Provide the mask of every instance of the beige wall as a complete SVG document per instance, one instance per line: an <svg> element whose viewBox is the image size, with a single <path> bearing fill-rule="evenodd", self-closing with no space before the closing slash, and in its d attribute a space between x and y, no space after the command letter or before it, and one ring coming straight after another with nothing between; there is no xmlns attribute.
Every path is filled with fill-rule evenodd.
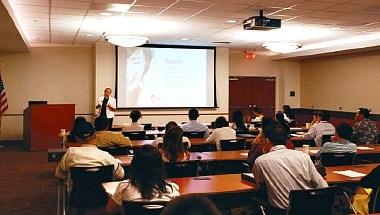
<svg viewBox="0 0 380 215"><path fill-rule="evenodd" d="M295 61L272 61L269 55L256 54L256 58L252 60L245 59L243 51L230 51L229 58L230 63L229 66L229 76L255 76L276 77L276 110L282 110L282 105L287 104L293 107L300 107L300 63ZM295 96L290 98L289 93L290 91L295 91Z"/></svg>
<svg viewBox="0 0 380 215"><path fill-rule="evenodd" d="M310 60L306 60L302 62L301 82L301 106L305 108L309 108L333 110L337 110L348 111L356 111L358 107L367 107L372 109L373 113L380 113L380 105L379 101L380 95L380 74L379 70L380 66L380 52L373 52L369 53L363 53L322 58Z"/></svg>
<svg viewBox="0 0 380 215"><path fill-rule="evenodd" d="M0 61L6 65L2 75L8 96L9 109L2 120L0 140L22 139L22 123L23 111L27 106L28 100L48 100L49 104L70 103L76 104L76 115L85 115L90 121L94 112L95 98L101 95L105 87L114 87L115 78L115 56L114 47L105 43L99 43L95 47L83 46L48 47L32 48L30 53L18 54L0 53ZM246 62L239 53L231 52L226 48L217 48L216 67L218 109L201 109L201 121L210 122L220 115L228 116L228 75L267 76L273 76L277 78L276 95L276 104L279 108L286 103L294 107L299 106L299 63L293 62L274 62L267 56L258 56L254 62ZM187 120L187 110L183 109L162 110L143 110L143 122L152 122L156 124L163 124L170 120L181 122ZM118 110L114 123L119 124L129 121L128 114L130 110ZM288 96L290 90L295 90L297 96L293 98Z"/></svg>
<svg viewBox="0 0 380 215"><path fill-rule="evenodd" d="M219 108L211 108L200 109L201 116L200 116L199 120L207 122L213 121L217 116L222 115L227 116L228 112L228 71L229 60L228 56L229 50L225 48L217 48L216 57L216 65L217 99ZM95 98L102 95L103 91L106 86L115 86L115 68L114 64L110 64L107 62L115 62L115 50L114 46L104 43L96 43L96 84L95 82L96 89ZM187 114L187 109L157 109L153 110L141 110L143 115L142 122L151 122L154 124L159 124L164 125L167 121L173 120L179 123L188 120L187 116L182 114ZM131 121L127 115L131 111L126 109L122 110L118 110L114 119L114 124L122 124ZM105 80L100 77L109 77Z"/></svg>
<svg viewBox="0 0 380 215"><path fill-rule="evenodd" d="M49 104L71 103L76 104L76 114L93 114L94 64L94 48L87 46L73 46L71 47L51 47L31 48L30 53L15 54L7 53L0 53L0 62L5 64L2 75L8 97L9 108L2 120L0 139L4 140L17 139L22 139L23 124L22 126L23 111L27 106L29 100L47 100Z"/></svg>

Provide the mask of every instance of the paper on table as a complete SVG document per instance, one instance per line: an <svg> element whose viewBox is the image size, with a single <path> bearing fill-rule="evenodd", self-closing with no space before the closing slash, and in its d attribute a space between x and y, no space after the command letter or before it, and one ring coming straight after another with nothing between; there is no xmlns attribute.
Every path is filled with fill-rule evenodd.
<svg viewBox="0 0 380 215"><path fill-rule="evenodd" d="M291 127L290 130L294 131L298 130L302 130L304 128L298 127Z"/></svg>
<svg viewBox="0 0 380 215"><path fill-rule="evenodd" d="M362 150L373 150L374 148L367 147L363 146L358 146L357 149Z"/></svg>
<svg viewBox="0 0 380 215"><path fill-rule="evenodd" d="M248 153L240 153L240 155L244 156L248 156Z"/></svg>
<svg viewBox="0 0 380 215"><path fill-rule="evenodd" d="M347 170L343 171L334 171L334 173L339 174L350 177L361 177L365 176L365 174L358 172L350 170Z"/></svg>

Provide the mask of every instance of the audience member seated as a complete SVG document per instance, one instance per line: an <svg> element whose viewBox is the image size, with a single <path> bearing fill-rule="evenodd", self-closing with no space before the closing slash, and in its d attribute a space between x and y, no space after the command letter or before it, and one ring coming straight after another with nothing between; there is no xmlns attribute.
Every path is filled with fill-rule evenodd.
<svg viewBox="0 0 380 215"><path fill-rule="evenodd" d="M161 155L162 153L162 158L164 162L176 162L185 161L189 160L190 156L190 155L189 151L185 150L183 142L183 132L181 128L177 126L173 127L166 131L166 133L163 139L162 149L160 149Z"/></svg>
<svg viewBox="0 0 380 215"><path fill-rule="evenodd" d="M360 186L362 186L357 189L359 190L365 188L369 189L373 189L370 197L370 201L368 203L367 212L371 213L380 212L380 203L379 205L380 197L380 193L377 192L379 188L380 184L379 182L380 174L380 165L377 166L377 167L373 169L370 173L361 179Z"/></svg>
<svg viewBox="0 0 380 215"><path fill-rule="evenodd" d="M76 142L82 145L79 147L70 147L62 158L55 171L55 176L59 178L66 179L67 191L70 192L72 187L72 182L69 176L69 168L74 167L87 167L114 165L114 171L116 179L123 179L124 175L124 171L118 160L116 159L107 152L101 150L96 147L95 142L95 130L91 124L91 123L84 121L78 124L77 129L75 135Z"/></svg>
<svg viewBox="0 0 380 215"><path fill-rule="evenodd" d="M172 120L165 125L165 135L171 128L178 127L178 124ZM158 148L159 148L159 145L163 143L164 138L162 137L157 137L153 143L151 144L154 146ZM183 135L182 141L183 143L187 143L187 149L190 149L191 145L191 142L189 138L184 136Z"/></svg>
<svg viewBox="0 0 380 215"><path fill-rule="evenodd" d="M264 131L267 127L271 125L276 122L271 118L269 117L263 117L262 124L262 129L259 134L255 139L253 142L251 147L248 153L247 163L252 167L256 159L260 156L270 151L272 147L272 144L265 138ZM287 140L286 147L289 149L294 149L294 145L291 141Z"/></svg>
<svg viewBox="0 0 380 215"><path fill-rule="evenodd" d="M80 116L76 117L74 122L73 127L71 131L67 132L67 142L70 143L74 143L75 141L75 133L78 129L78 127L81 123L86 122L86 119L84 117Z"/></svg>
<svg viewBox="0 0 380 215"><path fill-rule="evenodd" d="M97 117L94 122L95 126L96 134L95 132L96 138L96 146L101 147L109 147L116 146L121 147L130 146L132 145L131 140L120 133L108 131L108 119L104 117Z"/></svg>
<svg viewBox="0 0 380 215"><path fill-rule="evenodd" d="M287 123L289 125L293 124L294 120L294 115L293 115L291 107L288 105L283 105L283 109L282 114L283 112L284 119Z"/></svg>
<svg viewBox="0 0 380 215"><path fill-rule="evenodd" d="M356 144L352 143L349 141L352 135L353 131L352 127L348 124L347 123L343 123L338 126L337 126L335 134L332 138L332 142L326 142L322 147L319 152L319 154L322 153L356 153L357 149Z"/></svg>
<svg viewBox="0 0 380 215"><path fill-rule="evenodd" d="M263 113L263 109L260 107L255 107L254 110L254 118L250 121L253 123L263 122L262 121L263 117L264 117Z"/></svg>
<svg viewBox="0 0 380 215"><path fill-rule="evenodd" d="M330 116L328 112L326 111L321 111L320 115L316 118L320 122L310 127L309 131L301 137L292 137L291 140L314 140L316 146L322 146L322 139L321 139L323 135L333 135L335 132L335 128L332 124L328 122Z"/></svg>
<svg viewBox="0 0 380 215"><path fill-rule="evenodd" d="M285 214L289 204L289 194L291 190L297 190L319 188L327 187L327 184L318 172L309 156L302 152L294 150L286 149L285 145L287 141L287 136L283 126L276 122L266 128L264 132L265 136L273 146L269 153L263 155L257 158L253 167L253 172L256 182L256 189L266 189L266 191L271 208L269 208L270 214Z"/></svg>
<svg viewBox="0 0 380 215"><path fill-rule="evenodd" d="M216 119L214 124L215 128L212 133L207 139L207 142L210 143L215 143L216 145L217 150L219 151L221 150L220 145L220 140L223 140L236 139L236 131L233 129L229 127L229 124L225 117L221 116L217 118Z"/></svg>
<svg viewBox="0 0 380 215"><path fill-rule="evenodd" d="M290 132L290 128L288 123L289 122L285 120L284 116L286 116L281 112L277 112L279 113L276 113L275 117L278 122L283 126L288 134L289 136Z"/></svg>
<svg viewBox="0 0 380 215"><path fill-rule="evenodd" d="M242 111L238 110L237 110L233 112L232 117L233 122L232 127L236 132L237 134L241 134L248 133L248 129L245 124L244 122L243 115Z"/></svg>
<svg viewBox="0 0 380 215"><path fill-rule="evenodd" d="M207 198L207 197L199 195L186 195L184 196L176 197L176 198L172 200L168 203L160 214L161 215L175 215L179 214L184 215L222 215L215 205L214 205L212 201Z"/></svg>
<svg viewBox="0 0 380 215"><path fill-rule="evenodd" d="M199 112L197 109L193 108L191 108L188 113L188 117L190 121L180 126L184 132L205 132L205 137L206 139L209 135L209 131L207 126L203 124L198 122L197 120L199 116Z"/></svg>
<svg viewBox="0 0 380 215"><path fill-rule="evenodd" d="M322 113L321 111L314 111L313 114L313 119L310 123L310 126L312 126L320 122L320 117Z"/></svg>
<svg viewBox="0 0 380 215"><path fill-rule="evenodd" d="M137 110L132 110L130 114L130 117L132 121L131 123L127 123L123 125L122 131L142 131L144 130L144 126L139 124L138 121L142 116L141 112Z"/></svg>
<svg viewBox="0 0 380 215"><path fill-rule="evenodd" d="M376 142L378 131L376 124L376 123L369 119L370 115L370 111L366 108L359 108L359 109L355 117L355 123L353 127L353 134L352 141L357 144L361 144L376 143Z"/></svg>
<svg viewBox="0 0 380 215"><path fill-rule="evenodd" d="M119 184L114 194L109 199L106 209L108 213L116 213L121 211L122 200L145 201L168 201L175 197L180 195L178 185L167 181L166 182L164 165L162 157L158 149L150 145L144 145L136 151L131 164L130 173L130 179Z"/></svg>

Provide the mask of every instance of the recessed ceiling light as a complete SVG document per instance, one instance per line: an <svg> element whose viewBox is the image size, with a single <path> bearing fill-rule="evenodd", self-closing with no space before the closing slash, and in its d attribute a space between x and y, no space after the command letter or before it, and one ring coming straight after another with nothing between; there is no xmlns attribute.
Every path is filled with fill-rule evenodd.
<svg viewBox="0 0 380 215"><path fill-rule="evenodd" d="M234 20L230 19L232 20L228 20L225 22L230 23L237 23L237 20Z"/></svg>
<svg viewBox="0 0 380 215"><path fill-rule="evenodd" d="M188 41L190 39L186 38L181 38L182 41Z"/></svg>
<svg viewBox="0 0 380 215"><path fill-rule="evenodd" d="M92 37L94 35L92 34L86 34L87 37Z"/></svg>
<svg viewBox="0 0 380 215"><path fill-rule="evenodd" d="M101 14L99 15L106 16L112 16L112 13L108 12L102 12L98 14Z"/></svg>

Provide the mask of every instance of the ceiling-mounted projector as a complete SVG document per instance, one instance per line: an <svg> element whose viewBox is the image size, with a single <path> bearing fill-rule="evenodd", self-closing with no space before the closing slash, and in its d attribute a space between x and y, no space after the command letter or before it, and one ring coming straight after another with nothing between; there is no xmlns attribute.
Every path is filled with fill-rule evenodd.
<svg viewBox="0 0 380 215"><path fill-rule="evenodd" d="M276 29L281 27L281 19L274 19L268 18L263 15L263 10L260 10L260 15L251 17L243 21L243 29L246 30L267 30Z"/></svg>

